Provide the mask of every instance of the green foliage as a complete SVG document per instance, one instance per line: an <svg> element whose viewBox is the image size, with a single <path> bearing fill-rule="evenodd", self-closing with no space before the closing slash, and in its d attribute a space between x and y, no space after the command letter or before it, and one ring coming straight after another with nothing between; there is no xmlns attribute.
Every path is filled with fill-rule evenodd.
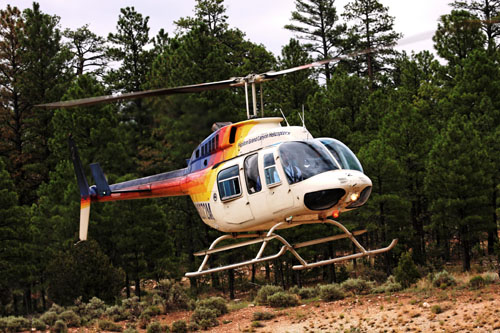
<svg viewBox="0 0 500 333"><path fill-rule="evenodd" d="M431 307L431 312L435 314L438 314L443 312L443 310L441 306L437 304L432 306Z"/></svg>
<svg viewBox="0 0 500 333"><path fill-rule="evenodd" d="M41 315L40 320L42 320L45 324L49 326L53 326L58 319L58 314L55 312L50 310Z"/></svg>
<svg viewBox="0 0 500 333"><path fill-rule="evenodd" d="M295 295L285 292L280 291L280 292L275 293L267 297L267 301L271 307L290 307L297 306L299 303L298 299Z"/></svg>
<svg viewBox="0 0 500 333"><path fill-rule="evenodd" d="M404 288L408 288L412 284L416 282L420 278L420 274L414 262L413 261L412 256L410 252L406 252L401 255L399 260L398 265L394 270L394 275L396 282L400 283Z"/></svg>
<svg viewBox="0 0 500 333"><path fill-rule="evenodd" d="M445 270L442 271L437 273L432 277L432 283L434 287L439 287L437 288L445 289L448 287L456 285L456 281L454 277L448 272Z"/></svg>
<svg viewBox="0 0 500 333"><path fill-rule="evenodd" d="M62 320L57 320L54 325L55 326L51 327L51 333L67 333L68 331L68 329L66 323Z"/></svg>
<svg viewBox="0 0 500 333"><path fill-rule="evenodd" d="M127 333L138 333L137 329L136 329L133 327L128 327L122 332Z"/></svg>
<svg viewBox="0 0 500 333"><path fill-rule="evenodd" d="M259 304L268 304L268 297L278 292L283 292L283 288L279 286L270 285L266 285L262 287L261 287L258 292L255 301Z"/></svg>
<svg viewBox="0 0 500 333"><path fill-rule="evenodd" d="M159 281L158 288L158 295L164 299L165 303L165 307L167 310L176 309L189 309L189 302L190 300L182 286L177 282L168 279L164 279Z"/></svg>
<svg viewBox="0 0 500 333"><path fill-rule="evenodd" d="M223 314L228 313L228 310L226 302L227 301L220 297L212 297L205 299L201 300L196 303L196 308L205 308L212 309L216 311L216 315L219 316Z"/></svg>
<svg viewBox="0 0 500 333"><path fill-rule="evenodd" d="M292 293L294 293L300 296L301 299L306 299L313 298L317 296L318 296L319 292L318 288L309 287L309 288L304 287L299 289L295 292ZM291 290L289 291L292 292Z"/></svg>
<svg viewBox="0 0 500 333"><path fill-rule="evenodd" d="M78 297L74 302L76 309L76 313L81 317L83 324L99 318L106 312L106 304L100 299L96 297L91 298L88 303L82 302L82 297Z"/></svg>
<svg viewBox="0 0 500 333"><path fill-rule="evenodd" d="M110 302L118 295L124 280L124 276L123 271L114 267L95 241L89 240L71 248L66 252L59 253L49 265L48 269L48 278L49 288L52 298L57 302L63 304L71 304L77 297L81 296L84 300L94 296L101 298Z"/></svg>
<svg viewBox="0 0 500 333"><path fill-rule="evenodd" d="M469 279L468 284L470 289L475 290L473 289L478 289L482 287L486 284L485 280L482 276L478 275L476 275Z"/></svg>
<svg viewBox="0 0 500 333"><path fill-rule="evenodd" d="M253 313L253 320L270 320L276 317L277 316L273 313L265 311L257 311Z"/></svg>
<svg viewBox="0 0 500 333"><path fill-rule="evenodd" d="M72 310L66 310L60 314L58 318L66 323L67 327L79 327L81 323L81 318Z"/></svg>
<svg viewBox="0 0 500 333"><path fill-rule="evenodd" d="M31 329L31 326L30 321L23 317L7 316L9 317L0 318L0 332L12 333L26 331Z"/></svg>
<svg viewBox="0 0 500 333"><path fill-rule="evenodd" d="M373 288L373 292L376 293L388 293L395 292L399 291L403 289L402 285L396 281L395 277L392 275L387 278L387 279L383 284L377 287Z"/></svg>
<svg viewBox="0 0 500 333"><path fill-rule="evenodd" d="M344 291L345 292L351 292L354 294L365 294L370 293L373 287L374 283L363 279L358 279L360 278L354 279L350 278L340 284L340 286Z"/></svg>
<svg viewBox="0 0 500 333"><path fill-rule="evenodd" d="M217 320L218 313L216 309L212 308L202 307L197 307L194 311L191 317L191 320L196 323L203 329L205 329L219 325L219 323Z"/></svg>
<svg viewBox="0 0 500 333"><path fill-rule="evenodd" d="M122 327L119 325L115 323L108 320L100 319L102 320L98 320L98 325L99 329L106 331L119 332L123 331L122 330Z"/></svg>
<svg viewBox="0 0 500 333"><path fill-rule="evenodd" d="M41 320L36 318L32 320L32 327L39 331L45 331L47 327L47 325Z"/></svg>
<svg viewBox="0 0 500 333"><path fill-rule="evenodd" d="M146 329L146 333L160 333L164 332L163 328L160 322L156 321L153 321L148 325Z"/></svg>
<svg viewBox="0 0 500 333"><path fill-rule="evenodd" d="M177 320L172 323L172 333L187 333L188 331L187 325L185 321L183 320Z"/></svg>
<svg viewBox="0 0 500 333"><path fill-rule="evenodd" d="M339 284L328 284L326 285L321 285L319 288L320 292L319 293L322 300L327 301L333 301L341 299L343 299L345 296L343 291Z"/></svg>

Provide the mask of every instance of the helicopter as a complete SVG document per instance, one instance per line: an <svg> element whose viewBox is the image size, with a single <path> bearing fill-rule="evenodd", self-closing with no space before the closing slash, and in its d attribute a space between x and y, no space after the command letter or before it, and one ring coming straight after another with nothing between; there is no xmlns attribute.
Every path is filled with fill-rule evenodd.
<svg viewBox="0 0 500 333"><path fill-rule="evenodd" d="M89 186L74 140L69 135L68 142L81 198L79 237L80 241L87 241L91 204L99 202L189 195L202 221L213 229L226 233L213 241L208 249L193 254L204 257L197 271L185 273L188 278L276 259L290 251L299 263L291 267L296 271L378 254L391 250L398 243L396 238L386 247L367 251L356 238L367 230L349 231L344 225L336 220L341 213L362 207L370 197L373 185L354 153L342 142L333 138L314 138L307 129L302 115L302 126L281 125L285 117L259 117L257 111L257 86L286 74L342 60L353 54L282 70L231 78L227 80L176 87L80 99L39 105L51 109L90 105L153 96L178 94L237 87L244 87L246 100L247 120L234 123L214 123L213 132L196 147L184 168L109 185L99 162L90 164L90 170L96 185ZM350 239L359 252L313 262L306 262L296 249L346 238ZM342 233L294 244L290 244L278 231L283 229L313 224L328 224L339 228ZM217 253L247 246L260 243L260 248L252 259L218 267L210 267L208 263L210 256ZM264 256L266 247L271 240L277 240L281 246L275 254ZM227 239L237 239L236 243L216 246ZM251 90L253 108L251 113L248 89ZM374 51L364 50L355 55Z"/></svg>

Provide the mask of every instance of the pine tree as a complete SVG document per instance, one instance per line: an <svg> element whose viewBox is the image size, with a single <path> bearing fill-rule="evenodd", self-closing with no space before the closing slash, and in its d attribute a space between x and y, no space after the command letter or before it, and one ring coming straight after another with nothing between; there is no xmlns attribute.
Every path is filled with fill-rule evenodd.
<svg viewBox="0 0 500 333"><path fill-rule="evenodd" d="M296 33L299 38L306 41L305 47L310 52L317 54L316 58L320 60L337 57L343 53L343 35L346 29L346 25L338 23L339 19L335 5L335 0L296 0L296 11L292 12L292 16L291 20L298 24L289 24L284 27ZM329 64L325 64L324 73L328 84L331 78L332 70Z"/></svg>
<svg viewBox="0 0 500 333"><path fill-rule="evenodd" d="M368 51L366 54L355 57L353 61L348 62L352 71L356 72L360 75L367 76L372 84L381 77L379 75L390 71L390 65L393 59L395 52L392 47L402 35L393 31L394 21L394 17L390 16L388 7L384 7L378 0L354 0L346 5L343 15L347 20L355 22L349 29L349 35L350 51Z"/></svg>
<svg viewBox="0 0 500 333"><path fill-rule="evenodd" d="M457 10L465 10L476 16L478 18L481 28L486 35L487 48L490 54L495 52L498 48L496 39L500 36L500 28L497 23L497 22L500 17L500 1L496 0L456 0L450 5Z"/></svg>
<svg viewBox="0 0 500 333"><path fill-rule="evenodd" d="M438 55L448 61L448 64L452 72L455 66L461 66L461 61L471 54L472 51L483 47L484 39L484 35L480 32L481 25L477 17L466 11L462 10L454 10L449 14L441 16L435 35L433 36L434 46Z"/></svg>
<svg viewBox="0 0 500 333"><path fill-rule="evenodd" d="M72 64L77 76L81 75L87 72L97 75L103 75L107 66L108 60L105 51L105 39L89 30L88 25L85 25L75 30L66 29L64 32L64 37L68 39L69 46L73 59Z"/></svg>
<svg viewBox="0 0 500 333"><path fill-rule="evenodd" d="M479 132L475 129L473 123L463 115L456 114L449 120L448 125L435 141L429 155L429 159L426 166L425 185L426 191L431 204L433 228L439 231L442 238L449 242L451 237L457 237L460 243L463 267L464 272L470 270L471 254L472 246L480 240L481 231L486 230L487 219L485 207L488 201L487 195L488 181L486 174L492 168L486 159L487 154Z"/></svg>

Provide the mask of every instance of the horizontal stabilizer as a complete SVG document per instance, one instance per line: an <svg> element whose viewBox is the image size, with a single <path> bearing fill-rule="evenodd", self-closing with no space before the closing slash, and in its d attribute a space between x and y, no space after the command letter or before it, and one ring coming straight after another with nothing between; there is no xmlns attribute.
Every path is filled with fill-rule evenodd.
<svg viewBox="0 0 500 333"><path fill-rule="evenodd" d="M97 191L99 196L107 196L111 195L111 191L107 181L101 167L100 167L99 163L94 163L90 165L92 175L96 183Z"/></svg>

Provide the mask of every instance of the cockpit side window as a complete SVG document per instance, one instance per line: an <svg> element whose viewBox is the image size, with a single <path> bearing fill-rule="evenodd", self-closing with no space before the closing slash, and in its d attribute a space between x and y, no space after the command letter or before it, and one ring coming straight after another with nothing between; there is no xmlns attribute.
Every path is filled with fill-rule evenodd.
<svg viewBox="0 0 500 333"><path fill-rule="evenodd" d="M363 172L363 168L362 168L361 164L355 155L346 145L339 141L334 139L328 138L323 139L318 139L330 152L337 161L341 165L342 169L355 170Z"/></svg>
<svg viewBox="0 0 500 333"><path fill-rule="evenodd" d="M239 177L239 165L235 165L230 167L219 172L217 179L219 192L219 195L222 201L227 200L241 196L241 189Z"/></svg>
<svg viewBox="0 0 500 333"><path fill-rule="evenodd" d="M286 142L280 145L279 151L283 168L289 183L293 184L309 178L318 174L328 171L338 169L338 167L330 155L320 143L313 141L295 141L293 142Z"/></svg>
<svg viewBox="0 0 500 333"><path fill-rule="evenodd" d="M248 193L251 194L259 192L262 188L259 174L258 165L258 154L254 154L249 156L245 159L244 166Z"/></svg>
<svg viewBox="0 0 500 333"><path fill-rule="evenodd" d="M281 181L276 168L275 164L274 155L273 153L269 153L264 155L264 173L266 181L267 186L272 186L277 185L281 183Z"/></svg>

